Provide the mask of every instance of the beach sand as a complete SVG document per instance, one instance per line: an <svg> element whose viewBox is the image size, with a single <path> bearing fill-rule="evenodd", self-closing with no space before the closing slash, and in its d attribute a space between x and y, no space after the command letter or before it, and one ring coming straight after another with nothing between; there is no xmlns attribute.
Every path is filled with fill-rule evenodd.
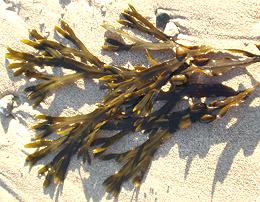
<svg viewBox="0 0 260 202"><path fill-rule="evenodd" d="M95 159L91 165L83 164L75 158L72 159L64 186L56 189L52 186L47 189L42 188L43 178L37 177L37 171L41 164L37 165L30 170L25 164L26 154L33 151L24 148L24 144L29 142L34 133L29 127L35 122L34 115L41 113L45 113L56 116L63 115L67 116L78 113L86 113L94 109L95 103L100 101L105 93L95 82L87 80L78 82L60 89L48 98L42 106L34 109L29 105L23 90L30 82L23 76L14 78L11 71L6 68L8 62L4 57L8 46L20 50L32 50L18 41L24 38L28 38L28 29L36 28L52 38L58 37L53 32L53 27L58 24L61 17L71 25L76 33L89 49L93 53L109 64L127 65L148 64L143 52L131 52L109 53L101 50L104 40L105 31L100 25L105 21L115 24L121 11L126 8L128 3L134 5L139 12L153 21L155 20L155 11L159 8L169 13L182 34L178 36L196 44L206 44L221 48L238 48L258 53L254 45L260 42L260 0L245 1L241 0L208 0L187 1L175 0L132 1L106 0L55 0L42 0L4 1L0 0L0 98L3 103L9 102L12 106L9 112L1 115L0 139L0 201L101 201L114 200L105 191L102 183L106 178L117 170L120 166L114 162L102 162ZM162 146L156 154L149 171L140 189L136 191L129 182L124 185L117 201L145 201L149 202L174 201L260 201L260 149L259 145L260 135L260 89L258 89L238 108L234 108L223 118L206 125L198 123L187 129L175 133L172 139ZM235 89L243 89L249 87L260 81L260 64L254 64L245 69L233 71L224 77L223 82ZM115 148L119 151L141 143L144 138L139 133L136 139L123 139ZM57 74L62 73L57 69Z"/></svg>

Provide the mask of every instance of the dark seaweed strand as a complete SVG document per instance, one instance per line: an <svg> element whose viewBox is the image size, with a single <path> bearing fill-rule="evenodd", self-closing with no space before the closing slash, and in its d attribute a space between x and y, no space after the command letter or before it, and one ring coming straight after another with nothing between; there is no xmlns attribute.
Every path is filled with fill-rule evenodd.
<svg viewBox="0 0 260 202"><path fill-rule="evenodd" d="M8 48L9 53L6 54L6 57L22 61L18 63L13 63L9 64L9 68L14 69L18 69L14 74L14 76L18 76L23 73L29 77L33 77L39 79L48 80L41 83L30 87L24 90L29 93L28 98L34 102L34 106L39 105L42 100L44 100L48 93L66 84L74 82L81 78L99 78L104 76L113 74L117 74L123 70L122 68L115 68L111 66L107 67L103 67L104 63L99 60L89 52L84 46L80 40L76 37L74 33L71 29L66 23L62 21L62 26L69 30L69 34L62 29L58 29L64 36L76 43L78 47L83 50L79 50L72 48L68 47L60 43L54 41L48 40L43 37L35 30L31 30L30 33L34 39L34 41L29 40L25 39L22 42L40 51L37 55L15 51L10 48ZM34 67L37 66L58 66L74 70L78 72L73 74L67 75L60 77L55 77L47 74L39 73ZM87 60L90 61L94 64L92 66L84 62ZM75 57L82 59L79 62ZM94 65L101 65L99 67ZM64 32L60 31L63 30Z"/></svg>
<svg viewBox="0 0 260 202"><path fill-rule="evenodd" d="M10 59L20 60L20 63L13 63L9 64L9 68L20 68L19 74L16 72L15 76L20 74L24 72L26 76L41 79L48 80L41 83L26 89L26 92L30 92L29 99L34 101L34 105L37 106L46 97L48 93L64 85L64 84L73 82L81 78L88 78L86 77L95 78L99 78L106 75L110 75L111 72L98 69L93 66L87 64L73 59L69 57L60 55L58 56L35 56L31 54L15 51L9 48L6 57ZM78 72L73 74L67 75L60 77L55 77L40 73L34 69L32 69L36 66L57 66L74 70Z"/></svg>
<svg viewBox="0 0 260 202"><path fill-rule="evenodd" d="M64 37L71 41L84 53L87 60L91 63L95 65L99 68L102 68L104 64L105 63L101 61L95 56L91 53L89 51L81 41L75 34L73 30L71 28L65 21L61 20L61 27L56 26L55 29L58 32Z"/></svg>
<svg viewBox="0 0 260 202"><path fill-rule="evenodd" d="M68 83L75 81L80 78L99 78L111 90L95 110L89 114L70 117L54 117L42 115L36 117L43 120L33 127L37 132L33 142L26 145L26 147L40 149L27 156L26 161L32 165L42 158L52 153L56 154L52 160L39 170L40 175L47 173L44 183L45 188L51 183L59 184L64 181L71 157L76 154L85 162L91 163L92 156L99 157L104 160L114 159L123 164L123 168L103 182L108 191L115 196L119 194L122 184L126 181L131 179L136 186L140 186L143 178L148 169L154 154L172 135L177 130L186 128L196 121L209 122L222 117L231 108L241 103L248 95L252 93L259 84L252 88L239 92L221 84L215 84L191 83L190 79L197 73L213 76L220 75L238 66L246 66L260 61L260 56L246 51L233 49L218 50L208 46L185 46L170 40L164 33L157 29L130 5L130 9L124 11L123 16L125 20L121 23L152 35L165 42L154 43L141 40L109 25L104 27L131 40L136 43L130 45L111 39L107 39L113 50L127 50L142 49L161 50L173 48L177 56L170 60L157 63L148 53L148 58L152 63L151 68L135 67L133 71L122 67L106 65L91 53L77 37L67 23L61 20L61 27L55 27L56 31L76 45L76 48L67 47L62 43L45 39L35 30L29 31L34 40L23 40L22 42L33 47L40 52L33 54L15 51L9 48L6 57L10 59L20 60L20 63L12 63L8 66L13 69L19 69L13 74L17 76L23 73L27 76L43 80L40 84L25 89L29 92L29 99L34 100L36 105L42 101L48 92ZM149 135L149 139L138 147L120 154L110 154L106 151L122 138L132 132L141 130ZM34 66L59 66L77 71L75 73L58 77L37 72ZM210 103L196 103L181 111L174 111L175 104L182 102L184 95L190 98L211 97L217 98ZM102 129L120 131L111 137L99 137L99 132ZM167 101L160 109L153 111L153 104L161 100ZM215 57L220 53L228 53L231 57L219 58ZM170 82L171 86L168 92L162 91L162 87ZM58 135L54 141L47 138L54 134Z"/></svg>

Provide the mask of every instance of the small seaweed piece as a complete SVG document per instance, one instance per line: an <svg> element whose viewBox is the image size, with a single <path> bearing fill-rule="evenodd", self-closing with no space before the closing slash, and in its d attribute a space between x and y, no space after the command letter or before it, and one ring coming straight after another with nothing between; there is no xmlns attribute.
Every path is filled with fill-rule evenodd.
<svg viewBox="0 0 260 202"><path fill-rule="evenodd" d="M115 160L122 165L120 170L106 179L104 183L107 191L117 197L124 182L131 180L135 186L139 186L148 170L154 155L161 145L171 138L176 131L187 128L196 122L208 123L224 116L231 108L240 105L260 84L258 83L254 87L238 91L220 83L205 82L203 78L209 78L223 75L234 68L243 67L260 62L260 56L247 51L235 49L218 49L205 45L189 46L178 43L157 28L131 6L127 9L121 14L122 18L117 22L126 26L154 36L157 42L148 41L137 37L106 23L101 26L132 42L130 44L111 38L106 38L103 48L110 51L130 51L140 49L146 51L146 56L151 65L147 67L141 66L135 66L131 69L119 66L106 64L89 51L66 22L61 21L59 26L55 26L55 31L72 43L73 47L66 45L61 42L47 39L35 30L29 30L32 40L23 39L23 43L32 47L38 52L34 53L20 52L9 48L5 58L17 60L7 66L11 69L15 69L14 76L24 75L29 78L34 78L42 82L24 89L28 94L28 99L33 101L34 106L38 105L45 99L48 94L65 85L83 78L92 78L99 79L108 90L107 94L91 113L69 117L59 117L40 115L36 117L40 122L31 127L37 132L32 141L24 146L28 148L36 148L37 150L27 156L26 161L32 166L45 156L54 155L53 159L47 163L38 171L39 175L46 174L43 186L48 187L51 183L58 184L64 182L71 158L75 155L85 163L91 164L92 158L99 158L103 160ZM148 134L148 139L137 147L122 153L110 153L109 148L126 136L132 134L138 130ZM54 68L58 67L73 70L74 72L59 76L39 72L38 67L44 68L47 66ZM174 57L161 62L156 61L148 50L158 51L169 50L174 51ZM117 133L111 136L100 136L102 129ZM176 107L178 103L183 103L186 107L181 110ZM204 102L195 100L203 97L207 98ZM154 108L155 103L162 103L160 107ZM189 103L184 97L194 101ZM168 84L168 90L164 89ZM260 45L255 45L259 49Z"/></svg>
<svg viewBox="0 0 260 202"><path fill-rule="evenodd" d="M138 12L133 6L129 4L129 8L124 10L123 14L122 12L121 14L124 19L117 20L120 24L128 26L132 28L135 28L141 31L149 34L155 37L160 40L165 41L167 41L171 38L165 34L165 33L158 29L144 17L139 13Z"/></svg>

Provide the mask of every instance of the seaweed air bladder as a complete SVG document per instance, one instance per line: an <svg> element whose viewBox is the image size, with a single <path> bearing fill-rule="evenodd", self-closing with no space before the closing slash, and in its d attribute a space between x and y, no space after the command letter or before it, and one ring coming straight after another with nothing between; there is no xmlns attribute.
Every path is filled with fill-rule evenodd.
<svg viewBox="0 0 260 202"><path fill-rule="evenodd" d="M150 35L154 38L153 42L136 36L106 23L102 25L106 30L122 37L123 41L111 37L105 38L105 44L102 48L108 51L145 51L145 54L151 65L147 66L135 66L131 69L125 67L107 64L91 53L66 22L62 20L59 25L54 28L57 33L71 42L73 46L66 45L59 41L49 40L35 30L30 30L31 40L25 39L20 42L35 48L35 52L21 52L8 48L5 57L13 61L7 66L14 71L14 76L24 76L38 80L38 84L29 86L25 90L31 103L36 107L49 95L59 88L83 78L97 79L109 91L95 110L87 114L68 117L57 117L41 114L36 117L39 121L32 127L36 132L32 141L24 146L28 148L37 148L35 152L28 155L26 161L32 166L46 156L53 156L52 160L48 162L38 171L39 175L45 175L44 187L48 187L51 183L60 184L64 182L71 158L75 155L85 163L91 164L92 158L98 158L102 160L114 160L123 166L118 171L106 179L103 183L109 193L117 197L124 182L131 181L135 186L139 187L158 149L173 136L176 131L187 128L195 122L209 123L224 116L229 110L241 104L260 84L244 90L236 90L221 83L203 82L195 77L209 78L223 76L229 71L239 67L244 68L252 64L260 62L260 56L247 51L235 49L217 49L208 45L189 46L178 43L172 38L157 28L136 10L134 6L130 5L121 15L120 24ZM148 134L148 139L140 145L123 153L110 153L109 149L125 136L135 135L136 130ZM70 69L70 73L60 76L39 72L39 67L46 68L46 67ZM168 60L158 62L151 54L151 51L161 52L166 50L171 51L175 54ZM117 132L113 136L99 135L102 130ZM180 102L186 106L182 109L175 108ZM183 97L187 97L195 102L189 102ZM155 103L160 103L160 107L154 107ZM162 90L168 84L168 91ZM206 98L204 101L195 98ZM260 45L255 45L259 50Z"/></svg>

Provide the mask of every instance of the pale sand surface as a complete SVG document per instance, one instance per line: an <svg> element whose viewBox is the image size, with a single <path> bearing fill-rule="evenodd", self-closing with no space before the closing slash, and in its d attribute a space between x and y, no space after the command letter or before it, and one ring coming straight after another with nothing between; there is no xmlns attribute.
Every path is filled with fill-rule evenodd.
<svg viewBox="0 0 260 202"><path fill-rule="evenodd" d="M91 80L64 87L47 99L45 104L35 110L29 105L23 92L24 84L29 83L23 77L13 78L12 73L6 67L7 62L4 57L7 46L22 50L29 49L18 41L23 38L28 38L27 28L42 28L43 33L48 34L53 38L53 27L58 23L61 16L71 25L77 34L92 52L108 63L124 65L133 64L148 64L142 53L122 52L118 54L108 53L99 49L104 41L105 30L99 25L105 20L115 24L120 12L127 7L127 3L131 3L144 15L154 20L156 7L166 8L173 17L173 21L178 25L182 34L193 43L205 43L219 47L240 48L257 52L254 44L260 41L260 0L207 0L188 1L176 0L131 1L107 0L92 1L82 0L75 1L65 0L25 0L21 1L12 1L8 4L0 0L0 98L11 94L15 96L16 102L11 116L7 117L1 116L0 139L0 201L105 201L113 199L106 194L102 184L103 180L120 167L113 162L102 162L95 160L91 166L85 165L73 158L63 189L56 189L52 187L42 190L43 179L37 178L37 171L38 165L29 172L29 167L24 165L24 160L29 150L24 150L23 145L28 142L33 135L33 131L27 130L34 121L34 115L40 113L47 113L53 115L69 115L79 112L86 113L93 109L95 103L99 101L105 93ZM190 128L176 133L168 143L163 145L155 157L148 174L140 190L135 191L130 184L125 184L117 201L249 201L260 201L260 149L259 145L260 135L260 88L240 107L232 109L225 117L208 125L195 124ZM225 77L224 82L235 89L249 87L260 81L260 63L247 67L247 71L243 70L234 71ZM140 134L137 139L123 139L114 150L119 151L140 143L143 139Z"/></svg>

